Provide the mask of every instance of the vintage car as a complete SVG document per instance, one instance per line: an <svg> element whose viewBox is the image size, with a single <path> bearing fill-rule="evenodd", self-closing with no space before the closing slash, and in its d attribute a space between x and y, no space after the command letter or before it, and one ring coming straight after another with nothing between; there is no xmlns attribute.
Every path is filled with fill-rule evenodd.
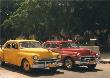
<svg viewBox="0 0 110 78"><path fill-rule="evenodd" d="M61 61L61 56L59 54L43 48L42 47L39 41L33 40L10 40L6 42L2 47L2 49L0 49L0 61L1 65L5 65L3 64L7 63L22 67L24 71L28 72L29 71L33 68L45 68L43 69L47 68L53 70L51 71L56 71L58 67L62 65L60 61Z"/></svg>
<svg viewBox="0 0 110 78"><path fill-rule="evenodd" d="M74 41L47 41L43 43L43 47L48 49L52 51L59 52L61 54L61 58L63 65L66 69L71 69L78 66L86 66L91 69L94 69L96 67L97 63L97 59L99 56L97 53L89 49L84 48L80 48L78 45L78 42Z"/></svg>

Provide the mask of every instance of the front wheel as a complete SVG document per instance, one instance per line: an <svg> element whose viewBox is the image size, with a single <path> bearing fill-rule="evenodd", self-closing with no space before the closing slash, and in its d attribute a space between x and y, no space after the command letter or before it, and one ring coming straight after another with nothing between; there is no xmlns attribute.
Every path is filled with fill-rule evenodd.
<svg viewBox="0 0 110 78"><path fill-rule="evenodd" d="M29 62L27 60L23 60L22 65L23 70L26 72L30 72L31 70Z"/></svg>
<svg viewBox="0 0 110 78"><path fill-rule="evenodd" d="M71 58L65 58L64 63L64 67L67 69L72 69L73 67L73 62Z"/></svg>

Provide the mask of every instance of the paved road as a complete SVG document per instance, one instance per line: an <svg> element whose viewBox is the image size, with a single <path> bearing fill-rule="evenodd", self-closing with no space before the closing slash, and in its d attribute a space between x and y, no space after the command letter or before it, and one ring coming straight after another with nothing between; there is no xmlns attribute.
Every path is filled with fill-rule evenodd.
<svg viewBox="0 0 110 78"><path fill-rule="evenodd" d="M102 54L101 52L101 57L105 59L110 59L110 52L103 52Z"/></svg>
<svg viewBox="0 0 110 78"><path fill-rule="evenodd" d="M23 73L23 71L21 71L18 67L10 65L6 65L5 67L0 67L0 78L110 78L110 64L98 64L95 70L90 70L84 67L79 68L72 70L68 71L70 70L59 69L57 72L53 72L52 74L52 72L48 70L44 70L34 71L30 73Z"/></svg>

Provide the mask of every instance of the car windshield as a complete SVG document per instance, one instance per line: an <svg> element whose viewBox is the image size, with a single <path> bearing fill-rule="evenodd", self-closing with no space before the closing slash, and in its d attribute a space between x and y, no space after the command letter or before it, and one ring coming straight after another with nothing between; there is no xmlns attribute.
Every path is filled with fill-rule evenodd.
<svg viewBox="0 0 110 78"><path fill-rule="evenodd" d="M38 48L42 47L40 42L34 41L25 41L18 43L20 44L20 48Z"/></svg>
<svg viewBox="0 0 110 78"><path fill-rule="evenodd" d="M61 45L62 48L79 48L79 45L77 43L73 42L62 42Z"/></svg>

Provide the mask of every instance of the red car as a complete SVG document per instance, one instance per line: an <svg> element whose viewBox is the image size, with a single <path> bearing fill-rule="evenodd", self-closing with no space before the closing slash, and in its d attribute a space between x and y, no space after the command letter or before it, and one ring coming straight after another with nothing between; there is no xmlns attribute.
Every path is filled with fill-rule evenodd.
<svg viewBox="0 0 110 78"><path fill-rule="evenodd" d="M48 49L53 51L58 52L61 54L63 65L66 69L72 69L73 67L82 66L86 66L91 69L94 69L96 67L97 63L98 54L97 53L92 51L89 49L84 48L80 48L78 44L76 43L78 42L72 41L46 41L43 45L44 47Z"/></svg>

